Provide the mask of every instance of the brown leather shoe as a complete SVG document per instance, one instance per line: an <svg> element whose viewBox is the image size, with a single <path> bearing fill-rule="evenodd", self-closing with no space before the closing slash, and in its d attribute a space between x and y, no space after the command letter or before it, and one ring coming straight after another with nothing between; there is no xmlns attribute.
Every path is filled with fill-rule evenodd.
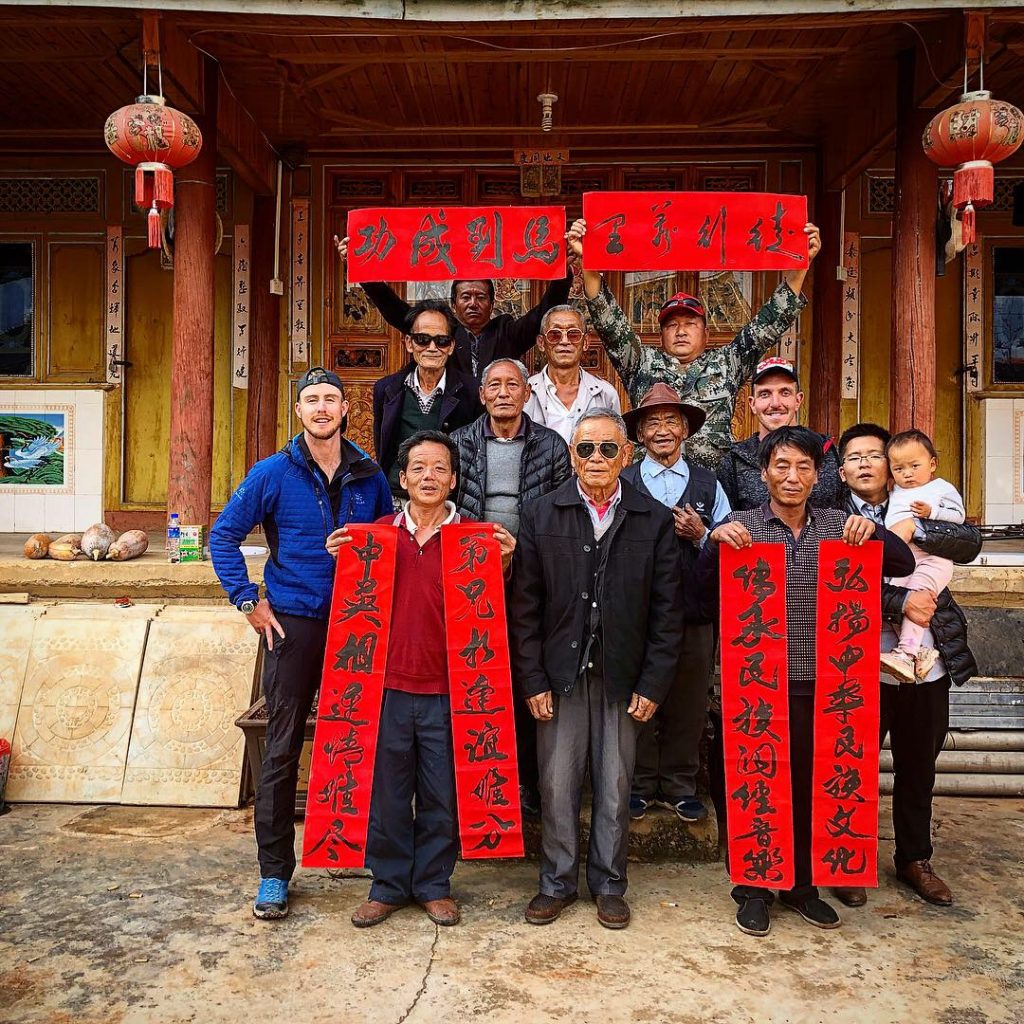
<svg viewBox="0 0 1024 1024"><path fill-rule="evenodd" d="M565 909L578 899L576 892L564 898L559 898L540 893L532 899L525 912L525 920L529 923L536 925L544 925L555 921L561 913Z"/></svg>
<svg viewBox="0 0 1024 1024"><path fill-rule="evenodd" d="M395 912L406 904L395 905L368 899L352 914L351 921L354 926L360 928L372 927L383 922Z"/></svg>
<svg viewBox="0 0 1024 1024"><path fill-rule="evenodd" d="M862 887L832 887L832 893L840 902L849 907L860 907L865 905L867 901L866 889Z"/></svg>
<svg viewBox="0 0 1024 1024"><path fill-rule="evenodd" d="M460 910L454 899L449 897L427 901L420 904L432 922L440 926L454 926L460 923Z"/></svg>
<svg viewBox="0 0 1024 1024"><path fill-rule="evenodd" d="M630 921L631 914L629 906L624 897L617 895L599 895L594 898L597 905L597 913L598 921L602 926L612 929L621 929L627 927Z"/></svg>
<svg viewBox="0 0 1024 1024"><path fill-rule="evenodd" d="M897 870L897 877L916 891L925 901L938 906L950 906L953 902L953 896L949 888L934 872L928 859L909 862L904 868Z"/></svg>

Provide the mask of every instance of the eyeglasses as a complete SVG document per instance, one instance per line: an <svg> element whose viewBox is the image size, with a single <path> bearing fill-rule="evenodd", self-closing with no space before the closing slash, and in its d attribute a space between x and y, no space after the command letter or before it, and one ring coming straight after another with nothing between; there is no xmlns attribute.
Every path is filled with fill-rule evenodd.
<svg viewBox="0 0 1024 1024"><path fill-rule="evenodd" d="M550 342L554 344L560 341L563 337L573 344L579 343L584 337L584 332L577 328L567 329L555 328L551 328L544 332L544 337Z"/></svg>
<svg viewBox="0 0 1024 1024"><path fill-rule="evenodd" d="M590 441L581 441L576 444L574 449L577 456L582 460L587 461L599 450L602 457L608 460L616 458L620 451L622 446L615 442L607 441L598 443Z"/></svg>
<svg viewBox="0 0 1024 1024"><path fill-rule="evenodd" d="M861 455L853 454L845 456L843 460L843 465L868 464L877 465L886 460L886 455L881 452L872 452Z"/></svg>
<svg viewBox="0 0 1024 1024"><path fill-rule="evenodd" d="M422 333L415 333L408 336L414 345L419 348L426 349L432 344L438 349L443 351L451 347L454 340L452 336L448 335L433 335Z"/></svg>

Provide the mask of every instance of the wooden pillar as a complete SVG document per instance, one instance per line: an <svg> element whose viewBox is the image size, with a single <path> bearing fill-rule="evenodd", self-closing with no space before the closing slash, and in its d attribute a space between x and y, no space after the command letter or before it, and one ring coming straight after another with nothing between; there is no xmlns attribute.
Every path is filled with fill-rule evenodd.
<svg viewBox="0 0 1024 1024"><path fill-rule="evenodd" d="M810 398L809 426L815 431L834 438L838 437L840 426L840 404L842 373L842 325L841 320L842 282L837 279L836 268L841 265L842 247L841 191L826 191L820 172L813 220L821 230L822 249L815 261L813 275L813 334L810 381L804 389ZM825 162L819 159L819 168Z"/></svg>
<svg viewBox="0 0 1024 1024"><path fill-rule="evenodd" d="M249 380L246 425L246 469L276 451L276 423L278 411L279 354L281 332L280 325L280 296L271 294L269 288L274 269L276 197L259 195L254 198L252 226L251 310Z"/></svg>
<svg viewBox="0 0 1024 1024"><path fill-rule="evenodd" d="M170 393L171 402L168 489L168 513L177 512L183 524L208 525L210 519L214 386L215 218L215 176L217 152L216 120L218 75L214 61L205 60L204 112L198 120L204 143L198 158L176 174L172 346Z"/></svg>
<svg viewBox="0 0 1024 1024"><path fill-rule="evenodd" d="M938 168L925 155L920 141L931 114L917 109L915 102L915 50L905 50L898 55L895 181L896 199L893 220L892 325L890 384L890 429L895 432L915 427L931 435L935 430L935 230L937 206Z"/></svg>

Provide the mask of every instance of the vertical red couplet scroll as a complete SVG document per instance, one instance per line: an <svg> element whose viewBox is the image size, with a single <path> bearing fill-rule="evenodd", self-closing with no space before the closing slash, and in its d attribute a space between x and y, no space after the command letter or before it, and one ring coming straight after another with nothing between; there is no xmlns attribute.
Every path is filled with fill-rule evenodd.
<svg viewBox="0 0 1024 1024"><path fill-rule="evenodd" d="M816 612L816 667L811 860L814 885L875 887L877 883L878 800L879 792L879 662L881 615L881 543L868 543L856 548L841 541L825 541L820 544Z"/></svg>
<svg viewBox="0 0 1024 1024"><path fill-rule="evenodd" d="M349 525L353 540L341 546L337 559L308 788L301 863L305 867L363 867L392 609L397 545L396 527L386 525Z"/></svg>
<svg viewBox="0 0 1024 1024"><path fill-rule="evenodd" d="M730 878L737 884L789 890L794 884L794 847L788 694L785 559L783 544L755 544L739 551L723 544L720 550L720 582L722 711Z"/></svg>
<svg viewBox="0 0 1024 1024"><path fill-rule="evenodd" d="M520 857L524 855L510 661L501 555L490 525L452 524L441 528L443 576L456 789L462 856L467 859L480 858Z"/></svg>

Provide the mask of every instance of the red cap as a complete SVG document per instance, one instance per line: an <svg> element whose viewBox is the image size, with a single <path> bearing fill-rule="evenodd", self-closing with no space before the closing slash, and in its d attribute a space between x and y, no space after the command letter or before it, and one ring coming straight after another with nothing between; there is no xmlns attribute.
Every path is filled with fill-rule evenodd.
<svg viewBox="0 0 1024 1024"><path fill-rule="evenodd" d="M679 313L695 315L706 320L706 310L700 299L684 292L678 292L668 299L661 307L659 314L659 324L663 324L668 317Z"/></svg>

